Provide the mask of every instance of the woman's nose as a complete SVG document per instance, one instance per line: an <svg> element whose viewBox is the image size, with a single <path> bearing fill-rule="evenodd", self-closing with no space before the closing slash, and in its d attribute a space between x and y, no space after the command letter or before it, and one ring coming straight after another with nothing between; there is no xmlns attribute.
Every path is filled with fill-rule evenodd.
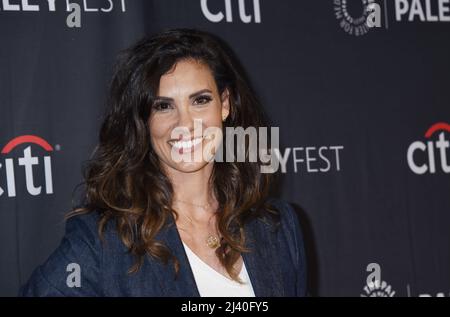
<svg viewBox="0 0 450 317"><path fill-rule="evenodd" d="M181 134L181 138L186 138L190 139L190 138L194 137L194 132L196 125L196 120L199 120L199 118L195 118L191 112L188 105L182 105L178 110L178 119L174 128L172 132L177 139Z"/></svg>
<svg viewBox="0 0 450 317"><path fill-rule="evenodd" d="M191 114L188 109L180 109L179 111L178 126L181 127L187 127L190 131L192 127L193 129L193 120L194 120Z"/></svg>

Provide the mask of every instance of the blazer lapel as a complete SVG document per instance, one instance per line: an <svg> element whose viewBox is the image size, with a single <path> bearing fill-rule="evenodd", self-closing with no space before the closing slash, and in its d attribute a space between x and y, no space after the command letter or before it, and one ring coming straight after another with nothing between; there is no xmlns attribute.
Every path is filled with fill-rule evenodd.
<svg viewBox="0 0 450 317"><path fill-rule="evenodd" d="M180 237L174 221L173 216L171 216L167 223L167 226L158 233L156 237L156 240L160 241L168 247L170 251L177 259L180 265L178 274L176 277L173 261L169 261L167 265L159 261L152 261L154 268L156 277L161 287L162 296L173 297L200 297L193 273L190 266L189 262Z"/></svg>

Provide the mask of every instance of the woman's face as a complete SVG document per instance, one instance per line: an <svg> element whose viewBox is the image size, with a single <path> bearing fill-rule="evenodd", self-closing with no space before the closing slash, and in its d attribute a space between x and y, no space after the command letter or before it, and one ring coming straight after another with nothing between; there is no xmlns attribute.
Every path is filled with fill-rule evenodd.
<svg viewBox="0 0 450 317"><path fill-rule="evenodd" d="M205 64L192 59L179 61L173 69L161 77L157 94L150 114L149 123L152 146L162 163L167 167L183 172L195 172L206 166L210 160L205 153L214 153L221 142L222 121L229 115L229 99L227 90L220 96L210 68Z"/></svg>

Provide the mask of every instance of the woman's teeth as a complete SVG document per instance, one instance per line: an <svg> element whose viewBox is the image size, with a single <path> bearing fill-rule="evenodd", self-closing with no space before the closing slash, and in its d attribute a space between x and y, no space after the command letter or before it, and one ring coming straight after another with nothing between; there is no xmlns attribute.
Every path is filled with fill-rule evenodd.
<svg viewBox="0 0 450 317"><path fill-rule="evenodd" d="M173 146L178 149L182 148L183 149L189 149L195 146L201 142L203 138L199 137L201 138L196 138L192 140L186 141L175 141L173 142Z"/></svg>

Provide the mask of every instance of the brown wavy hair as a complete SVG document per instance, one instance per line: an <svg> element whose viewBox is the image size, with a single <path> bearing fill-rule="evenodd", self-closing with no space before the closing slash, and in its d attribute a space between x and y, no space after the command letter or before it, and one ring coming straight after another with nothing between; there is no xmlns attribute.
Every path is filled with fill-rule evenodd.
<svg viewBox="0 0 450 317"><path fill-rule="evenodd" d="M151 145L148 120L161 76L169 71L179 60L194 59L209 66L220 94L228 88L230 99L230 113L223 127L253 127L268 126L268 121L246 79L244 72L229 48L219 39L209 33L188 29L173 29L143 39L119 54L110 85L106 114L100 129L98 144L84 169L84 192L81 207L73 209L68 217L91 212L98 212L100 216L98 227L99 236L103 237L105 226L111 219L115 223L119 237L136 259L136 263L130 268L129 273L138 271L147 254L167 264L172 259L175 271L179 272L179 263L162 241L156 241L155 236L166 225L168 218L173 214L177 220L178 214L172 208L173 186L161 167L159 159ZM257 216L265 219L267 214L277 219L277 212L267 201L274 175L260 172L260 162L248 162L248 142L245 143L246 162L215 162L210 180L218 203L217 229L223 238L216 253L221 263L233 279L239 281L238 274L233 268L241 253L250 251L245 247L244 225Z"/></svg>

